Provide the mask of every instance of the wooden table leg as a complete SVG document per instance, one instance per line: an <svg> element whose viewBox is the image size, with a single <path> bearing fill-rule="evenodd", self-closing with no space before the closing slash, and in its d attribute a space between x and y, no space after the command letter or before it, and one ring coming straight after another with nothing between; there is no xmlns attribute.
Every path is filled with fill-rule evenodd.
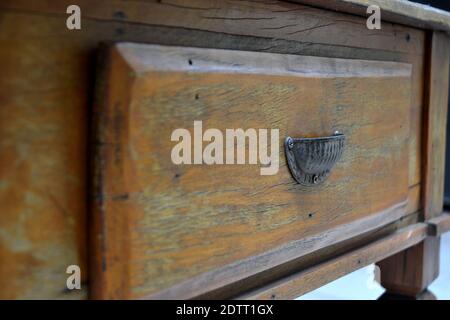
<svg viewBox="0 0 450 320"><path fill-rule="evenodd" d="M440 237L428 237L422 242L414 246L396 254L378 263L381 271L381 284L387 290L385 295L398 298L401 297L409 299L415 299L424 292L427 288L437 277L439 273L439 259Z"/></svg>

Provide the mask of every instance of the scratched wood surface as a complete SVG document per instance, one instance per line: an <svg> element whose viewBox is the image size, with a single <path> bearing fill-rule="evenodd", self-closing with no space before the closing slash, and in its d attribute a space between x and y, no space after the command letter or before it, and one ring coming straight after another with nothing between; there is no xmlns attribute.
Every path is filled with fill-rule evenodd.
<svg viewBox="0 0 450 320"><path fill-rule="evenodd" d="M438 9L432 6L414 2L401 0L293 0L296 2L310 5L316 7L324 8L336 11L342 11L366 17L368 16L367 9L371 4L380 7L382 21L388 21L397 23L426 29L439 30L450 33L450 13L446 11Z"/></svg>
<svg viewBox="0 0 450 320"><path fill-rule="evenodd" d="M87 184L86 179L87 160L86 149L89 99L86 91L89 84L84 68L87 63L86 57L78 52L75 40L58 36L59 31L53 22L39 16L27 15L10 15L0 9L0 107L0 293L0 299L73 298L86 298L87 267L86 262L86 214L87 210L86 193ZM68 291L66 287L66 268L73 264L80 265L82 273L83 290Z"/></svg>
<svg viewBox="0 0 450 320"><path fill-rule="evenodd" d="M420 131L423 87L423 68L425 43L424 31L384 22L382 31L376 32L367 30L364 19L347 14L330 12L306 6L279 1L253 1L231 2L196 0L178 2L152 1L135 1L131 3L120 1L105 1L99 2L79 1L78 4L83 7L83 31L72 32L60 28L65 25L65 8L73 2L63 1L51 3L26 0L15 1L5 0L0 4L6 17L5 22L14 21L11 32L20 30L23 38L18 38L19 44L23 41L34 43L34 47L43 46L46 41L59 44L61 48L68 49L70 53L59 53L62 56L75 58L66 60L75 66L84 66L76 70L70 67L70 73L88 79L93 79L93 52L100 41L113 41L124 40L172 45L177 45L299 54L360 59L381 60L408 62L413 65L411 130L418 133L411 136L410 143L410 185L418 184L420 180L420 166L421 138ZM84 87L90 83L83 82ZM41 37L36 39L38 33Z"/></svg>
<svg viewBox="0 0 450 320"><path fill-rule="evenodd" d="M449 36L440 32L432 32L429 51L430 59L427 66L426 80L427 86L425 92L426 106L424 116L425 123L424 138L426 151L423 155L423 179L424 183L423 194L424 211L423 215L425 220L434 219L440 216L443 210L443 201L444 179L446 135L446 124L447 120L450 48ZM392 293L405 295L414 297L427 288L429 284L437 278L439 270L440 237L436 234L436 236L427 238L421 243L409 249L399 253L379 263L382 272L381 279L383 286Z"/></svg>
<svg viewBox="0 0 450 320"><path fill-rule="evenodd" d="M235 298L238 299L252 299L263 300L286 299L294 299L320 286L335 280L340 277L378 261L407 248L415 245L423 240L427 235L427 225L424 223L419 223L400 229L393 234L343 255L337 257L328 261L278 280L254 291L249 292Z"/></svg>
<svg viewBox="0 0 450 320"><path fill-rule="evenodd" d="M385 23L381 32L366 32L365 19L342 13L329 12L292 3L272 1L248 1L234 2L212 1L185 1L181 2L153 1L75 1L82 6L82 31L70 31L65 28L66 16L65 9L72 1L59 1L5 0L0 2L0 93L2 120L0 139L1 184L0 195L3 202L2 211L0 260L9 262L0 266L1 298L53 298L86 297L87 277L86 216L87 126L95 72L95 52L100 41L131 41L175 45L298 54L332 57L409 62L413 67L411 105L411 129L409 157L410 185L415 196L420 193L421 170L420 157L422 145L421 138L423 69L425 42L425 33L417 29ZM71 264L81 265L84 285L82 292L65 290L65 268ZM418 196L407 204L419 210L421 203ZM22 168L34 168L30 171L17 169L14 163L20 163ZM28 200L41 197L42 202ZM36 172L45 176L36 179ZM39 123L39 131L34 123Z"/></svg>
<svg viewBox="0 0 450 320"><path fill-rule="evenodd" d="M406 64L267 54L129 44L120 44L111 49L99 84L98 103L95 108L98 124L95 180L97 178L94 212L99 221L94 238L99 240L97 256L99 267L93 277L94 289L100 298L135 298L154 293L200 274L314 235L322 235L306 241L311 247L333 229L372 215L391 215L392 221L406 214L408 195L408 154L411 66ZM342 159L324 184L313 188L302 187L294 182L286 166L282 145L278 150L280 157L280 169L277 175L261 176L257 165L174 165L169 157L175 143L170 141L172 131L178 128L192 129L194 120L202 120L204 128L217 128L225 132L225 128L275 128L280 130L281 141L285 136L325 136L338 129L347 136L347 146ZM362 222L360 228L339 229L334 233L350 237L363 232ZM210 279L210 285L215 285L216 279Z"/></svg>

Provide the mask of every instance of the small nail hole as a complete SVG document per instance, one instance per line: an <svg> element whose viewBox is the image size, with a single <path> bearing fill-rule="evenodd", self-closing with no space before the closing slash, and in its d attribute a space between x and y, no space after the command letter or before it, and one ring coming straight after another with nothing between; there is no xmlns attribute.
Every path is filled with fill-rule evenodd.
<svg viewBox="0 0 450 320"><path fill-rule="evenodd" d="M126 17L125 13L121 11L116 11L115 13L114 11L113 18L118 19L125 19Z"/></svg>
<svg viewBox="0 0 450 320"><path fill-rule="evenodd" d="M191 59L188 60L189 65L193 65L193 63Z"/></svg>

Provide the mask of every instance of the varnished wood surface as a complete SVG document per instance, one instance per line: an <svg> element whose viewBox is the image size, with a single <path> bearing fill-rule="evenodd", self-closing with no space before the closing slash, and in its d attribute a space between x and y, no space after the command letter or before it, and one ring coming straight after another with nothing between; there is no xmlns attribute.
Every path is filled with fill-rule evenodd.
<svg viewBox="0 0 450 320"><path fill-rule="evenodd" d="M423 240L427 234L427 225L424 223L419 223L399 230L393 234L336 258L300 272L281 279L257 290L238 296L237 299L261 299L265 300L278 299L293 299L331 281L370 264L378 261L392 254L414 245Z"/></svg>
<svg viewBox="0 0 450 320"><path fill-rule="evenodd" d="M2 182L15 181L16 188L0 191L8 206L2 213L2 218L9 223L2 223L2 234L6 234L10 241L0 243L7 247L0 252L0 260L9 262L0 266L0 283L3 288L8 288L8 298L26 298L85 297L87 285L83 284L83 292L65 291L66 265L77 264L82 267L84 282L87 276L86 261L85 211L86 175L86 130L95 74L95 52L100 41L132 41L176 45L298 54L358 59L386 60L411 63L413 67L410 152L410 186L414 186L415 193L420 192L420 172L421 134L424 33L417 29L396 25L384 26L380 35L367 34L365 19L342 13L329 12L291 3L256 1L230 2L217 1L218 11L214 20L198 13L199 1L185 1L182 6L175 7L162 0L160 4L144 1L122 2L80 2L83 8L82 31L69 31L65 27L67 5L74 2L10 1L0 1L0 67L0 100L6 102L5 128L22 128L15 135L1 131L0 140L2 146L29 146L34 150L21 155L25 166L33 166L33 171L52 177L51 187L46 179L33 179L32 188L36 190L58 190L55 194L55 202L43 202L38 206L28 205L24 185L18 181L31 181L32 171L2 171ZM32 247L20 246L19 251L9 249L12 242L20 243L25 225L27 234L41 235L33 238ZM13 165L7 152L2 149L0 160L6 169ZM45 134L46 140L38 140L45 135L31 125L36 117L40 117L39 128L48 128ZM413 202L409 201L408 206L421 207L420 199L416 196ZM168 18L169 23L159 22L162 15ZM27 219L16 219L24 211ZM17 194L16 201L12 201L11 193ZM41 221L50 221L44 228ZM46 105L44 109L30 106ZM18 180L16 176L19 172L23 179ZM103 14L93 14L91 9ZM9 110L18 115L13 117ZM366 36L357 36L361 32Z"/></svg>
<svg viewBox="0 0 450 320"><path fill-rule="evenodd" d="M194 276L273 249L288 243L287 247L275 256L280 259L291 246L297 256L333 243L382 225L381 221L375 222L378 216L389 215L392 220L406 214L408 194L408 152L411 68L405 64L254 53L127 44L119 44L112 49L106 64L105 77L100 83L99 101L95 111L99 122L96 159L97 191L94 213L101 220L94 237L100 237L103 249L94 255L102 259L103 270L94 278L100 289L99 296L109 298L133 298L156 292ZM347 135L347 146L342 159L326 182L313 190L296 185L286 167L283 153L280 147L280 172L273 176L260 176L258 166L242 165L217 166L173 165L168 157L174 144L169 139L174 129L191 127L199 118L206 128L269 128L279 128L281 141L286 136L321 136L338 129ZM209 287L233 281L220 276L209 280ZM372 223L365 227L361 219L372 215ZM288 244L303 239L304 245ZM260 264L270 268L270 263Z"/></svg>

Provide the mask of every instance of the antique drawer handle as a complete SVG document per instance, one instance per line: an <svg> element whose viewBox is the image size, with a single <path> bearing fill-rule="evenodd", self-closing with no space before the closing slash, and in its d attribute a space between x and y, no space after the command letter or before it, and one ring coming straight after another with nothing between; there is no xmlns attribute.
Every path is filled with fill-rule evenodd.
<svg viewBox="0 0 450 320"><path fill-rule="evenodd" d="M297 182L306 186L312 186L322 183L329 175L331 170L342 155L345 145L346 138L344 134L336 132L333 136L312 138L295 138L287 137L285 140L285 150L288 166L292 175Z"/></svg>

